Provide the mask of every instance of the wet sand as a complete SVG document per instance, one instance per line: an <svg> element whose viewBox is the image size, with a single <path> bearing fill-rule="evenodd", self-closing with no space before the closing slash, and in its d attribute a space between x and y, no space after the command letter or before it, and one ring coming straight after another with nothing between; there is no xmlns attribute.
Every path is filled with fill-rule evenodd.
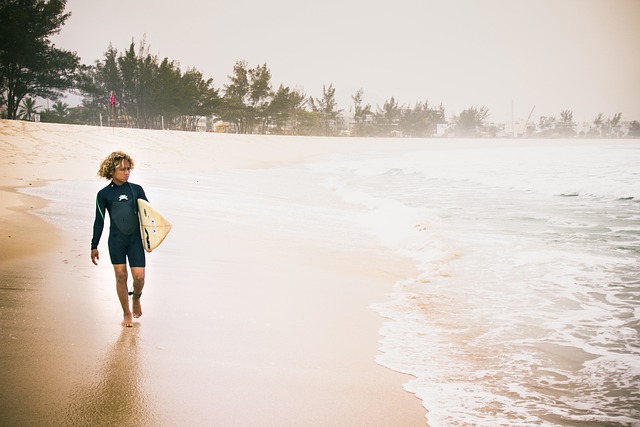
<svg viewBox="0 0 640 427"><path fill-rule="evenodd" d="M147 283L142 299L144 314L131 329L120 327L121 316L104 231L98 268L89 262L93 191L106 184L94 178L98 163L110 152L119 148L129 152L137 162L131 181L139 171L150 177L155 170L227 170L291 165L338 150L356 152L367 145L357 140L347 146L319 138L311 144L301 144L295 139L113 129L0 121L0 358L3 362L0 392L2 425L113 425L132 422L138 425L309 426L426 426L426 418L419 400L401 388L407 377L375 364L382 319L367 306L384 299L394 283L413 273L413 264L372 245L366 248L337 247L272 232L263 227L246 228L224 218L208 223L211 244L195 243L196 219L175 212L176 227L162 247L148 256ZM28 189L48 185L61 189L47 202ZM61 224L49 224L38 215L49 206L56 211ZM162 189L145 187L151 198ZM382 146L378 150L398 149Z"/></svg>

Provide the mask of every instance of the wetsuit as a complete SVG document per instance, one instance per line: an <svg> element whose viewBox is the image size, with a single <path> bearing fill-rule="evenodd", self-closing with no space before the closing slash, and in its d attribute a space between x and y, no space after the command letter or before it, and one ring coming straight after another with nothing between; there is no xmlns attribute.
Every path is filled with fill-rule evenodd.
<svg viewBox="0 0 640 427"><path fill-rule="evenodd" d="M128 257L130 267L145 267L145 255L141 240L137 204L138 197L148 201L143 189L141 186L127 182L120 186L112 182L97 193L96 210L91 245L91 249L97 249L104 227L105 213L109 211L110 223L110 231L108 241L109 252L112 264L125 264Z"/></svg>

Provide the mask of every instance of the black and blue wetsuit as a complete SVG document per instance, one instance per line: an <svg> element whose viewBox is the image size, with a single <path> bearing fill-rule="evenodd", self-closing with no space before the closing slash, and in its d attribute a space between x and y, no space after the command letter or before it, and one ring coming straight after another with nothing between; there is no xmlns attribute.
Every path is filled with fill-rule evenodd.
<svg viewBox="0 0 640 427"><path fill-rule="evenodd" d="M91 249L97 249L104 227L105 213L109 212L110 222L110 230L108 242L109 251L112 264L125 264L128 257L130 267L145 267L145 255L141 239L139 221L137 211L137 199L141 198L148 201L143 189L141 186L127 182L120 186L112 182L97 193L96 210L91 245Z"/></svg>

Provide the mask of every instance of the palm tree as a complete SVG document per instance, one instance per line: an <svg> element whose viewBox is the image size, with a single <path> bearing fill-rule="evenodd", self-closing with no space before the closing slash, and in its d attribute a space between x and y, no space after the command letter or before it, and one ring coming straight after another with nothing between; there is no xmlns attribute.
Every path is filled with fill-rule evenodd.
<svg viewBox="0 0 640 427"><path fill-rule="evenodd" d="M68 112L68 109L69 105L61 101L57 101L57 102L53 104L53 111L61 118L66 116Z"/></svg>
<svg viewBox="0 0 640 427"><path fill-rule="evenodd" d="M39 107L35 105L36 103L35 99L30 97L26 97L23 101L18 114L20 118L24 120L31 121L35 118L35 114L36 114Z"/></svg>

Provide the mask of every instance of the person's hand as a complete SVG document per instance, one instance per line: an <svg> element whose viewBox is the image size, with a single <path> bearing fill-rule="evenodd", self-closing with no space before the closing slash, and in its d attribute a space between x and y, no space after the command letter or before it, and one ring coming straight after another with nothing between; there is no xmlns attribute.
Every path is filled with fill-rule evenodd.
<svg viewBox="0 0 640 427"><path fill-rule="evenodd" d="M91 252L91 259L94 265L98 265L99 256L99 252L98 249L92 249Z"/></svg>

